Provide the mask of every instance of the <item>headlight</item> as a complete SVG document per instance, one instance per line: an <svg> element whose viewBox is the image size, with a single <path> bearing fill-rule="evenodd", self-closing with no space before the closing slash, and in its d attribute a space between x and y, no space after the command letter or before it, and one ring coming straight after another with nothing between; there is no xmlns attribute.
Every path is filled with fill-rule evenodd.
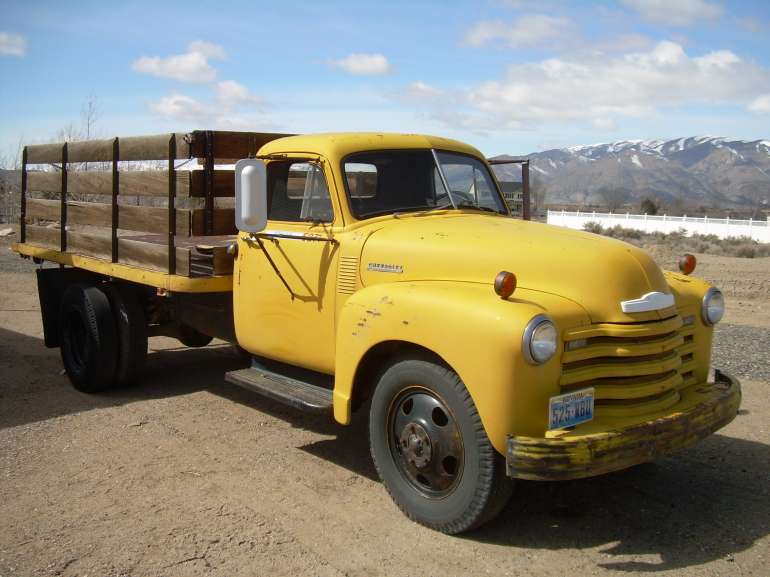
<svg viewBox="0 0 770 577"><path fill-rule="evenodd" d="M556 352L558 343L558 334L554 324L546 315L537 315L528 324L524 332L522 346L524 356L527 361L532 364L542 364L552 358Z"/></svg>
<svg viewBox="0 0 770 577"><path fill-rule="evenodd" d="M711 286L703 298L702 311L703 320L706 325L714 325L722 319L725 308L724 298L722 292Z"/></svg>

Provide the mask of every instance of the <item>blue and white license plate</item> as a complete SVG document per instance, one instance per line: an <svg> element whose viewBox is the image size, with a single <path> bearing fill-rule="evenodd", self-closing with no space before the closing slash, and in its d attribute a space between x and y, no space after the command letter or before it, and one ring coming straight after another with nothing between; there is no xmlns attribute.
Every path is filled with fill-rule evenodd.
<svg viewBox="0 0 770 577"><path fill-rule="evenodd" d="M551 397L549 401L549 430L558 429L573 426L593 419L594 407L594 388L588 388L566 394Z"/></svg>

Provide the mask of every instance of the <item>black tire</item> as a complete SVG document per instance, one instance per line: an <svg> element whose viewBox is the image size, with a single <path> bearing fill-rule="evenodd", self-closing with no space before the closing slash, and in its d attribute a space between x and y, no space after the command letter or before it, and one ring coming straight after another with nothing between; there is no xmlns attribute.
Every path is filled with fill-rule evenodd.
<svg viewBox="0 0 770 577"><path fill-rule="evenodd" d="M147 321L135 290L130 286L115 284L109 286L106 292L110 302L116 325L118 340L118 356L115 383L122 385L128 385L134 383L143 370L146 362L148 346Z"/></svg>
<svg viewBox="0 0 770 577"><path fill-rule="evenodd" d="M65 291L61 302L59 322L61 355L66 372L72 384L77 390L88 393L94 393L108 389L113 385L116 373L118 354L118 337L109 301L104 292L95 286L72 285Z"/></svg>
<svg viewBox="0 0 770 577"><path fill-rule="evenodd" d="M375 466L384 485L399 508L411 519L430 528L449 534L455 534L475 528L495 517L509 500L513 483L506 478L503 459L490 443L472 399L460 378L451 370L427 359L410 357L397 360L382 373L372 398L370 412L370 447Z"/></svg>
<svg viewBox="0 0 770 577"><path fill-rule="evenodd" d="M190 325L180 324L177 328L177 337L180 342L186 346L196 348L207 346L213 339L213 337L204 334L189 326Z"/></svg>

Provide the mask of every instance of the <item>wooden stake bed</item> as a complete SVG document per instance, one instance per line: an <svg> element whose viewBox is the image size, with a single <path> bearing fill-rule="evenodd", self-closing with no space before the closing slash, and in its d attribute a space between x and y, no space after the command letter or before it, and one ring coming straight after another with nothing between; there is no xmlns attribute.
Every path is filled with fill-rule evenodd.
<svg viewBox="0 0 770 577"><path fill-rule="evenodd" d="M288 135L275 133L196 131L187 133L26 146L23 152L20 240L13 248L21 254L159 287L192 292L231 290L232 260L226 249L235 240L234 209L215 206L215 198L234 197L234 174L220 165L236 159L253 157L265 143Z"/></svg>

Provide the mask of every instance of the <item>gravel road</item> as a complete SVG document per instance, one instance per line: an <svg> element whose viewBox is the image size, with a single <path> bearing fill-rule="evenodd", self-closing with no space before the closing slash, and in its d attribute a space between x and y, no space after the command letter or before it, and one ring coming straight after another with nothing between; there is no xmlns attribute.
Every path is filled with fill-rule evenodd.
<svg viewBox="0 0 770 577"><path fill-rule="evenodd" d="M447 537L411 523L396 509L377 480L368 452L364 419L343 429L322 418L307 417L223 383L221 375L241 362L227 345L188 350L169 339L152 339L146 378L138 385L94 397L75 392L62 374L58 351L44 348L32 265L6 253L0 241L0 577L34 576L171 577L264 575L373 576L511 575L516 576L612 575L645 571L664 576L769 576L770 553L770 402L767 359L768 328L738 315L727 319L717 332L715 359L736 374L745 375L742 412L732 424L698 445L672 457L599 478L565 483L518 483L513 498L497 521L463 537ZM746 301L747 311L762 304Z"/></svg>

